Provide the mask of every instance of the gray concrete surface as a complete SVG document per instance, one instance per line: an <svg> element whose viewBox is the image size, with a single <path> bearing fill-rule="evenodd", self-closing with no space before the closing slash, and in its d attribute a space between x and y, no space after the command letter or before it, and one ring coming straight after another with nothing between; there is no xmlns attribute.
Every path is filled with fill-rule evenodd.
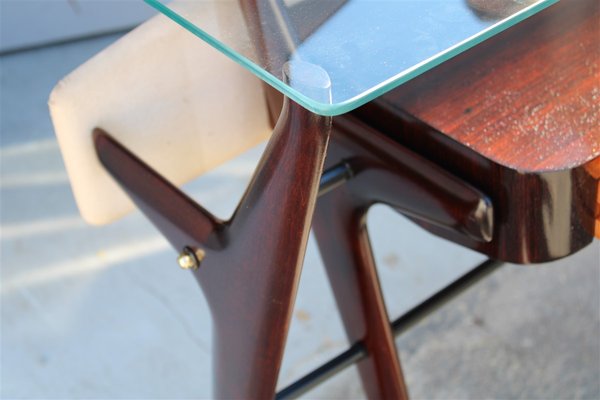
<svg viewBox="0 0 600 400"><path fill-rule="evenodd" d="M176 267L174 253L138 212L114 224L100 228L86 226L78 216L47 113L46 100L53 85L61 77L116 38L108 37L0 57L0 210L1 214L0 293L0 398L107 399L210 398L211 366L211 323L205 301L192 276ZM548 265L531 267L507 266L396 341L411 393L417 399L509 398L540 399L600 399L600 277L598 241L573 257ZM431 236L384 207L375 207L369 217L369 225L390 316L397 316L484 258ZM346 348L347 344L314 241L311 237L280 380L282 386ZM186 186L187 191L219 216L228 217L242 193L262 148L258 148ZM307 394L305 398L364 398L355 369L351 369Z"/></svg>

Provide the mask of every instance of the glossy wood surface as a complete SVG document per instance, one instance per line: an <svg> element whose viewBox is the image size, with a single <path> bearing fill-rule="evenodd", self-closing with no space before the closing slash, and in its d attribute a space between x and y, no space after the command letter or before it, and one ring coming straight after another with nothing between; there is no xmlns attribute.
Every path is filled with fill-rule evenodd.
<svg viewBox="0 0 600 400"><path fill-rule="evenodd" d="M556 4L419 77L376 100L374 106L400 113L425 122L430 126L496 163L523 172L559 171L583 165L600 155L600 2L593 0L562 0Z"/></svg>
<svg viewBox="0 0 600 400"><path fill-rule="evenodd" d="M360 121L349 116L336 119L334 139L328 157L328 163L343 159L352 169L354 176L346 185L351 188L353 197L361 199L363 206L367 207L377 203L387 204L400 212L442 228L470 238L476 241L489 242L493 239L494 219L493 204L487 195L434 163L385 137Z"/></svg>
<svg viewBox="0 0 600 400"><path fill-rule="evenodd" d="M358 365L369 398L403 398L407 395L389 326L364 222L368 207L377 202L389 204L431 232L498 259L523 263L547 261L573 253L592 241L598 210L598 181L595 176L599 152L597 103L588 104L597 97L598 49L593 40L598 28L598 4L587 0L564 0L554 7L439 67L349 115L334 119L332 141L326 162L328 166L347 161L355 168L355 176L342 187L325 194L318 203L313 225L350 341L364 339L369 356ZM100 130L94 136L101 161L178 251L187 246L206 251L206 257L196 275L210 305L215 327L215 395L220 398L271 398L274 393L330 131L330 119L314 116L292 103L286 106L249 188L231 220L218 220ZM273 121L277 120L278 95L269 94ZM555 31L546 29L551 22Z"/></svg>
<svg viewBox="0 0 600 400"><path fill-rule="evenodd" d="M443 229L483 242L493 241L493 205L486 195L442 169L437 165L400 145L352 117L337 118L326 163L329 168L341 160L352 172L352 176L343 185L319 197L313 225L319 247L350 343L362 341L365 345L368 355L358 366L367 396L372 399L407 398L406 391L373 258L366 225L366 215L370 207L377 203L387 204L417 219L429 222Z"/></svg>
<svg viewBox="0 0 600 400"><path fill-rule="evenodd" d="M467 147L428 127L421 121L408 122L400 118L394 126L395 136L388 136L366 124L360 123L347 116L342 124L338 119L334 121L334 138L345 134L346 125L354 126L351 130L362 134L374 141L389 139L399 148L407 148L426 158L483 193L490 199L493 206L494 223L491 242L476 240L465 235L427 222L422 218L414 218L408 213L404 213L426 229L442 237L500 260L521 263L545 262L572 254L591 242L594 232L597 182L584 167L548 173L522 173L492 162ZM339 146L337 138L332 145L332 153ZM441 207L447 199L438 198ZM330 159L332 165L340 160ZM406 136L399 137L398 132L403 132ZM396 190L401 193L401 186Z"/></svg>
<svg viewBox="0 0 600 400"><path fill-rule="evenodd" d="M593 161L586 164L585 168L589 175L596 179L597 185L597 191L596 202L594 210L595 220L595 236L600 239L600 156Z"/></svg>
<svg viewBox="0 0 600 400"><path fill-rule="evenodd" d="M366 213L368 206L362 198L354 197L345 185L319 198L313 227L322 257L346 331L349 342L354 343L362 340L369 356L358 362L358 366L364 389L369 399L407 399L408 395L396 350L394 339L379 282L366 227Z"/></svg>
<svg viewBox="0 0 600 400"><path fill-rule="evenodd" d="M477 242L416 220L422 226L436 234L497 259L520 263L544 262L569 255L590 243L595 233L598 181L590 172L600 153L599 79L598 64L600 60L600 2L589 0L564 0L555 5L355 111L352 115L380 133L427 158L487 194L493 202L495 215L494 240L489 243Z"/></svg>
<svg viewBox="0 0 600 400"><path fill-rule="evenodd" d="M195 273L209 304L214 322L215 396L219 398L267 399L274 396L297 286L316 199L331 127L331 119L317 116L290 102L284 109L267 148L246 193L230 221L220 221L186 196L101 130L96 130L95 143L100 160L148 217L179 252L185 247L204 250L206 254L201 266Z"/></svg>

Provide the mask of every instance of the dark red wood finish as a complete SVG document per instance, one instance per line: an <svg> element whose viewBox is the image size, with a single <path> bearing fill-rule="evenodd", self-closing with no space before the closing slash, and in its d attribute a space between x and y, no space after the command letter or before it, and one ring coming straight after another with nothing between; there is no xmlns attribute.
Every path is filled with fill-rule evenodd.
<svg viewBox="0 0 600 400"><path fill-rule="evenodd" d="M596 203L594 212L595 218L595 231L594 231L596 238L600 238L600 157L598 157L593 161L586 164L585 168L589 175L596 179L597 185L597 190Z"/></svg>
<svg viewBox="0 0 600 400"><path fill-rule="evenodd" d="M404 213L429 222L443 229L483 242L492 241L493 221L493 207L484 194L425 159L380 134L351 116L336 119L335 131L328 154L328 165L342 159L353 172L353 177L342 187L327 193L319 198L313 224L319 247L350 342L364 341L369 356L359 363L359 370L369 399L407 398L407 396L386 310L378 280L366 226L366 212L374 203L385 203Z"/></svg>
<svg viewBox="0 0 600 400"><path fill-rule="evenodd" d="M506 167L525 172L558 171L585 164L600 155L600 2L593 0L562 0L548 8L379 98L363 110L362 116L375 107L392 113L399 112L423 122L486 158ZM392 127L395 122L373 116L381 123Z"/></svg>
<svg viewBox="0 0 600 400"><path fill-rule="evenodd" d="M362 340L369 356L357 364L368 399L407 399L408 396L390 325L379 282L366 227L366 212L369 207L353 196L345 186L324 195L319 199L313 227L318 241L319 247L345 328L350 344Z"/></svg>
<svg viewBox="0 0 600 400"><path fill-rule="evenodd" d="M563 0L557 5L435 69L349 115L335 118L327 166L346 160L356 175L346 185L322 196L316 209L315 232L350 340L364 340L369 356L359 366L369 398L403 398L407 396L365 227L365 213L374 202L386 202L436 234L499 259L523 263L547 261L573 253L593 240L599 182L594 177L600 152L598 125L598 3L592 0ZM210 305L214 320L216 396L223 398L270 398L274 393L331 126L329 118L318 117L290 102L285 108L249 188L231 220L221 221L190 199L102 131L96 130L95 141L100 160L178 251L187 246L206 251L206 257L196 275ZM269 92L271 116L275 122L280 96ZM260 50L269 58L268 39ZM261 29L254 21L249 21L250 29Z"/></svg>
<svg viewBox="0 0 600 400"><path fill-rule="evenodd" d="M564 0L355 111L353 115L383 134L429 159L486 193L492 199L495 215L494 239L490 243L478 242L435 226L418 221L422 226L438 235L498 259L520 263L544 262L566 256L589 244L593 240L598 180L591 175L591 165L600 154L600 80L598 64L600 60L600 3L595 0Z"/></svg>
<svg viewBox="0 0 600 400"><path fill-rule="evenodd" d="M274 395L295 295L316 199L331 127L331 118L315 116L294 103L288 102L248 189L230 221L219 221L165 180L101 130L95 131L95 143L101 162L129 194L138 206L179 252L186 246L206 251L206 257L195 274L207 298L214 322L215 395L219 398L268 399Z"/></svg>
<svg viewBox="0 0 600 400"><path fill-rule="evenodd" d="M485 243L416 218L416 222L431 232L494 258L517 263L545 262L567 256L586 246L600 233L599 212L600 185L596 166L600 153L600 79L598 63L600 59L600 3L593 0L563 0L557 4L394 90L350 114L334 118L334 137L345 134L357 119L373 129L362 129L365 135L384 135L398 144L412 150L485 193L494 205L495 223L492 241ZM277 109L281 100L271 89L267 93L272 109ZM332 165L340 161L331 155L327 162Z"/></svg>
<svg viewBox="0 0 600 400"><path fill-rule="evenodd" d="M427 222L443 229L458 233L479 242L491 242L494 224L493 215L493 206L489 198L482 192L430 161L391 140L355 118L347 116L336 119L334 140L328 156L330 160L344 160L352 169L354 176L347 184L352 190L353 196L361 199L362 206L367 207L376 203L385 203L402 213Z"/></svg>

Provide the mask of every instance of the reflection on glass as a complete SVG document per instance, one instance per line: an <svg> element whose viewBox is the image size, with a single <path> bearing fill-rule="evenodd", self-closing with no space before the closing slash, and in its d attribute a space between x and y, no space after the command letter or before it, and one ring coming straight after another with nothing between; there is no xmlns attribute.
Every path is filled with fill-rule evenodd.
<svg viewBox="0 0 600 400"><path fill-rule="evenodd" d="M537 0L466 0L469 6L483 19L499 19L508 17L526 7L534 4Z"/></svg>
<svg viewBox="0 0 600 400"><path fill-rule="evenodd" d="M160 0L145 0L150 4L247 68L277 89L314 112L327 115L336 115L357 107L552 4L558 0L238 0L186 0L167 4ZM287 62L302 65L315 65L328 74L331 84L331 100L328 104L315 97L304 79L301 87L295 87L292 82L284 83L282 72ZM208 15L213 15L219 23L207 20Z"/></svg>

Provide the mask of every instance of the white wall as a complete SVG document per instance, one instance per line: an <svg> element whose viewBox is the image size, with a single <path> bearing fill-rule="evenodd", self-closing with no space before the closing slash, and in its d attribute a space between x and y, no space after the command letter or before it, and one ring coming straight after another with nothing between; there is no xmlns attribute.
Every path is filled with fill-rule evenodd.
<svg viewBox="0 0 600 400"><path fill-rule="evenodd" d="M0 52L39 45L118 30L131 28L155 14L155 10L140 0L0 0Z"/></svg>

